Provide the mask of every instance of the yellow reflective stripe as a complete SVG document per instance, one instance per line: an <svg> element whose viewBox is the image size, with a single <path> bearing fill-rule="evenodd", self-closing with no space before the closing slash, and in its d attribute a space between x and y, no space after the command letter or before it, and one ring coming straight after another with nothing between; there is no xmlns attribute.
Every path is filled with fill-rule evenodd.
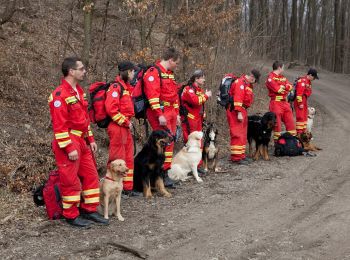
<svg viewBox="0 0 350 260"><path fill-rule="evenodd" d="M234 148L244 148L247 146L243 145L233 145L232 144L231 149Z"/></svg>
<svg viewBox="0 0 350 260"><path fill-rule="evenodd" d="M302 96L298 96L296 97L298 102L302 102Z"/></svg>
<svg viewBox="0 0 350 260"><path fill-rule="evenodd" d="M248 90L252 92L253 91L252 88L248 87L246 87L246 90Z"/></svg>
<svg viewBox="0 0 350 260"><path fill-rule="evenodd" d="M286 131L293 135L296 135L296 130L288 130L290 131Z"/></svg>
<svg viewBox="0 0 350 260"><path fill-rule="evenodd" d="M135 171L133 169L129 169L128 172L129 173L133 173Z"/></svg>
<svg viewBox="0 0 350 260"><path fill-rule="evenodd" d="M82 137L83 132L79 130L77 130L71 129L70 132L72 134L80 137L81 135Z"/></svg>
<svg viewBox="0 0 350 260"><path fill-rule="evenodd" d="M240 154L244 154L246 152L244 151L231 151L231 154L236 154L236 155Z"/></svg>
<svg viewBox="0 0 350 260"><path fill-rule="evenodd" d="M203 101L202 97L199 96L198 99L200 105Z"/></svg>
<svg viewBox="0 0 350 260"><path fill-rule="evenodd" d="M93 136L93 134L91 130L88 131L88 136Z"/></svg>
<svg viewBox="0 0 350 260"><path fill-rule="evenodd" d="M74 204L73 204L62 202L63 209L67 209L71 208Z"/></svg>
<svg viewBox="0 0 350 260"><path fill-rule="evenodd" d="M53 95L51 93L48 99L49 104L53 99Z"/></svg>
<svg viewBox="0 0 350 260"><path fill-rule="evenodd" d="M130 95L130 92L126 90L124 90L122 95Z"/></svg>
<svg viewBox="0 0 350 260"><path fill-rule="evenodd" d="M242 106L242 102L234 102L234 106Z"/></svg>
<svg viewBox="0 0 350 260"><path fill-rule="evenodd" d="M191 119L195 119L195 116L193 114L189 113L188 113L187 117Z"/></svg>
<svg viewBox="0 0 350 260"><path fill-rule="evenodd" d="M148 100L149 102L150 103L159 102L159 98L153 98Z"/></svg>
<svg viewBox="0 0 350 260"><path fill-rule="evenodd" d="M164 101L163 104L163 106L170 106L170 102L168 102Z"/></svg>
<svg viewBox="0 0 350 260"><path fill-rule="evenodd" d="M87 100L87 96L85 92L83 95L84 100Z"/></svg>
<svg viewBox="0 0 350 260"><path fill-rule="evenodd" d="M155 104L157 105L151 105L151 109L154 110L156 109L160 109L160 104Z"/></svg>
<svg viewBox="0 0 350 260"><path fill-rule="evenodd" d="M97 189L91 189L82 191L82 195L86 195L99 194L99 188L95 188Z"/></svg>
<svg viewBox="0 0 350 260"><path fill-rule="evenodd" d="M71 140L65 140L67 141L58 142L58 144L60 148L64 148L69 144L71 143Z"/></svg>
<svg viewBox="0 0 350 260"><path fill-rule="evenodd" d="M165 162L167 163L171 163L172 162L172 158L165 158Z"/></svg>
<svg viewBox="0 0 350 260"><path fill-rule="evenodd" d="M56 133L55 135L55 139L62 139L70 137L69 136L68 132L63 132L59 133Z"/></svg>
<svg viewBox="0 0 350 260"><path fill-rule="evenodd" d="M175 107L173 108L179 108L179 105L177 104L172 105Z"/></svg>
<svg viewBox="0 0 350 260"><path fill-rule="evenodd" d="M173 155L173 152L166 152L164 153L166 157L167 156Z"/></svg>
<svg viewBox="0 0 350 260"><path fill-rule="evenodd" d="M67 203L67 201L72 202L80 201L80 195L75 195L73 196L62 196L62 201L66 201Z"/></svg>
<svg viewBox="0 0 350 260"><path fill-rule="evenodd" d="M67 104L74 103L78 101L76 97L74 96L70 96L72 97L67 97L65 100Z"/></svg>
<svg viewBox="0 0 350 260"><path fill-rule="evenodd" d="M129 177L125 177L124 176L123 181L133 181L133 176Z"/></svg>
<svg viewBox="0 0 350 260"><path fill-rule="evenodd" d="M84 200L85 204L98 203L99 201L99 197L94 197L92 198L84 198Z"/></svg>
<svg viewBox="0 0 350 260"><path fill-rule="evenodd" d="M161 73L161 77L164 78L169 78L169 74L165 73Z"/></svg>
<svg viewBox="0 0 350 260"><path fill-rule="evenodd" d="M175 78L174 75L170 74L167 76L171 79L174 79Z"/></svg>

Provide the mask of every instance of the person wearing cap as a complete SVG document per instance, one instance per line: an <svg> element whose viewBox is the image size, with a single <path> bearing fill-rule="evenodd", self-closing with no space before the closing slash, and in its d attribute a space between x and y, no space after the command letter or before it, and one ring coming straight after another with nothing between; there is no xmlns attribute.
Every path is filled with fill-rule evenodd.
<svg viewBox="0 0 350 260"><path fill-rule="evenodd" d="M153 130L163 130L170 131L173 136L176 134L176 126L181 124L179 113L178 86L174 76L174 72L180 60L180 53L174 48L167 48L164 52L160 61L158 61L145 72L143 77L144 91L149 103L149 107L146 112L147 118ZM173 156L174 141L165 148L165 161L163 165L164 175L164 183L166 187L174 188L174 184L167 175L167 171L171 168L171 164Z"/></svg>
<svg viewBox="0 0 350 260"><path fill-rule="evenodd" d="M134 158L133 160L134 149L133 140L131 131L132 127L131 119L134 115L134 107L131 96L132 92L132 87L129 82L133 79L134 75L135 67L133 63L129 61L124 61L118 64L119 73L115 79L115 83L110 85L110 86L106 93L105 107L107 113L112 120L107 129L110 142L109 147L109 156L107 166L114 160L119 159L123 159L126 163L128 170L126 177L123 178L123 188L126 193L131 193L133 189L133 180Z"/></svg>
<svg viewBox="0 0 350 260"><path fill-rule="evenodd" d="M276 114L276 123L274 129L274 133L273 138L276 143L278 139L281 136L282 122L285 124L286 131L290 133L291 135L296 136L296 130L295 123L292 110L290 105L287 99L289 92L292 91L293 87L292 85L283 74L284 68L283 63L279 61L275 61L272 66L273 70L268 76L266 82L266 86L268 90L268 95L270 98L269 111Z"/></svg>
<svg viewBox="0 0 350 260"><path fill-rule="evenodd" d="M97 150L97 146L94 139L90 126L90 120L88 114L88 101L83 89L79 84L83 80L86 73L85 67L81 60L77 57L66 57L62 64L62 70L63 78L60 86L57 87L49 97L48 101L50 109L51 119L54 136L51 146L53 151L58 169L60 189L62 200L63 216L70 225L81 228L90 226L94 222L107 225L109 222L96 212L99 204L99 179L93 155Z"/></svg>
<svg viewBox="0 0 350 260"><path fill-rule="evenodd" d="M247 138L248 118L247 113L247 109L252 105L254 96L253 91L253 84L259 82L260 74L259 70L254 69L248 74L244 74L233 82L231 87L229 91L229 95L233 98L233 103L229 105L226 111L227 118L230 129L230 133L231 141L230 140L231 160L232 162L241 165L248 165L251 161L251 159L247 158L245 154Z"/></svg>
<svg viewBox="0 0 350 260"><path fill-rule="evenodd" d="M308 107L308 99L311 95L312 93L312 89L311 82L316 79L320 79L319 78L317 74L317 70L313 68L310 68L307 73L306 75L300 77L297 81L295 89L296 89L296 98L294 102L294 105L296 117L296 130L298 135L299 135L307 130Z"/></svg>

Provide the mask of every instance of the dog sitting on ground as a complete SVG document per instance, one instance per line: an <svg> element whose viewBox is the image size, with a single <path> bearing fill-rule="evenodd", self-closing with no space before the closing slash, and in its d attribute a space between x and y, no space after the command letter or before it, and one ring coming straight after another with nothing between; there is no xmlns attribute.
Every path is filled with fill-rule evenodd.
<svg viewBox="0 0 350 260"><path fill-rule="evenodd" d="M316 111L314 107L308 107L308 112L307 127L307 131L311 133L312 132L313 122L316 112Z"/></svg>
<svg viewBox="0 0 350 260"><path fill-rule="evenodd" d="M193 176L194 176L198 183L204 182L198 175L197 167L202 157L201 146L201 141L203 137L203 133L199 131L194 131L188 136L188 140L185 146L177 153L173 159L171 167L168 172L170 178L175 181L179 180L184 181L188 178L188 173L192 171Z"/></svg>
<svg viewBox="0 0 350 260"><path fill-rule="evenodd" d="M307 131L298 135L299 138L303 145L303 148L307 151L313 151L322 150L322 149L311 143L312 137L312 133Z"/></svg>
<svg viewBox="0 0 350 260"><path fill-rule="evenodd" d="M271 139L271 135L276 121L276 115L272 112L267 112L262 116L256 115L248 116L248 129L247 138L249 146L249 154L254 160L258 160L262 156L264 160L269 160L268 150L268 146ZM253 140L255 142L255 146L256 150L254 156L252 154L252 144Z"/></svg>
<svg viewBox="0 0 350 260"><path fill-rule="evenodd" d="M218 156L219 150L217 147L217 140L218 130L215 126L214 123L210 123L207 127L204 137L204 142L202 156L203 163L203 167L205 171L208 171L208 160L210 164L211 161L212 163L210 169L214 170L216 173L219 169L217 167Z"/></svg>
<svg viewBox="0 0 350 260"><path fill-rule="evenodd" d="M118 220L125 221L121 214L121 195L123 188L123 177L125 177L127 173L128 169L124 160L118 159L111 162L107 170L106 176L100 181L100 205L98 208L99 213L104 215L104 219L109 219L109 216L113 215L113 214L117 216Z"/></svg>
<svg viewBox="0 0 350 260"><path fill-rule="evenodd" d="M152 132L146 143L143 147L141 151L137 154L134 160L134 174L133 178L134 184L134 188L136 191L143 192L144 197L148 199L152 198L151 186L156 188L160 193L162 195L166 197L171 197L171 195L165 188L163 180L164 176L164 172L162 168L165 160L165 150L166 146L172 142L172 137L165 131L161 130L157 130Z"/></svg>

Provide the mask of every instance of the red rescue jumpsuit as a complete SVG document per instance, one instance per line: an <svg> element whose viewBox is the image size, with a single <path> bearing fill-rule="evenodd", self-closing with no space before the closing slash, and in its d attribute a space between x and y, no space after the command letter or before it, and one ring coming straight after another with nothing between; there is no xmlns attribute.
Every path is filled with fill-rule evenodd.
<svg viewBox="0 0 350 260"><path fill-rule="evenodd" d="M204 103L208 100L208 96L204 92L195 82L192 86L185 86L181 95L181 102L184 107L188 112L187 117L181 116L183 134L184 142L187 143L189 134L194 131L202 131L203 118L204 110Z"/></svg>
<svg viewBox="0 0 350 260"><path fill-rule="evenodd" d="M177 117L179 113L178 92L178 86L175 80L173 72L164 68L159 61L155 64L160 70L162 75L159 75L158 69L154 67L149 68L144 75L144 91L150 105L146 112L147 118L153 130L163 130L168 128L174 136L176 129ZM173 155L174 141L165 149L165 161L163 167L164 171L170 169ZM159 118L162 114L167 120L166 127L159 125Z"/></svg>
<svg viewBox="0 0 350 260"><path fill-rule="evenodd" d="M276 113L276 123L274 129L274 141L276 141L281 135L282 122L284 122L287 131L295 136L296 134L295 124L292 111L290 105L287 100L288 93L292 90L292 85L287 79L287 78L282 75L278 75L273 72L271 72L268 76L266 83L266 87L268 88L269 96L271 98L269 107L270 111ZM285 87L284 91L282 86L286 86Z"/></svg>
<svg viewBox="0 0 350 260"><path fill-rule="evenodd" d="M133 175L134 161L133 157L134 149L132 136L130 127L130 120L134 115L134 108L131 96L132 88L129 83L125 83L118 75L115 80L116 84L112 84L107 91L106 96L105 106L107 114L111 117L112 121L107 128L107 132L110 140L108 166L111 161L118 159L123 159L129 169L126 177L123 178L123 189L129 191L133 190Z"/></svg>
<svg viewBox="0 0 350 260"><path fill-rule="evenodd" d="M87 212L96 212L96 208L99 203L99 181L96 167L92 152L88 144L94 142L93 134L90 129L90 122L87 109L88 103L86 95L81 87L77 85L77 93L67 81L63 79L61 85L55 89L49 98L49 104L54 135L54 139L52 143L52 147L58 169L60 179L63 208L63 216L68 219L73 219L79 216L79 207ZM74 161L68 159L68 153L75 150L78 152L78 159Z"/></svg>
<svg viewBox="0 0 350 260"><path fill-rule="evenodd" d="M311 81L308 79L306 75L304 76L299 78L297 82L296 91L296 98L294 102L295 111L296 115L296 130L298 134L305 132L307 128L308 108L308 104L307 99L311 96L312 92ZM298 107L303 104L303 108Z"/></svg>
<svg viewBox="0 0 350 260"><path fill-rule="evenodd" d="M253 92L253 85L246 80L245 75L243 75L232 83L229 94L232 98L233 95L233 109L232 107L232 103L226 111L228 123L229 123L231 140L230 144L231 146L231 161L238 161L243 159L246 157L245 154L247 138L247 132L248 122L247 111L246 109L250 107L253 102L254 97ZM242 112L243 120L239 121L237 117L238 112Z"/></svg>

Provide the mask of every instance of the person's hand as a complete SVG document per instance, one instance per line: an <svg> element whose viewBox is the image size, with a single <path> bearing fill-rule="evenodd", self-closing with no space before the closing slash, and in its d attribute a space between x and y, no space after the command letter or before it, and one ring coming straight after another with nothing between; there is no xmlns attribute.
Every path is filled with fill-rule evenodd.
<svg viewBox="0 0 350 260"><path fill-rule="evenodd" d="M304 107L304 105L302 104L298 106L300 107L298 108L303 109Z"/></svg>
<svg viewBox="0 0 350 260"><path fill-rule="evenodd" d="M164 115L160 115L162 116L159 116L158 120L159 118L159 124L162 126L166 126L167 122L167 121Z"/></svg>
<svg viewBox="0 0 350 260"><path fill-rule="evenodd" d="M281 93L285 92L286 86L282 85L280 88L280 93Z"/></svg>
<svg viewBox="0 0 350 260"><path fill-rule="evenodd" d="M74 161L78 159L78 152L79 151L75 150L73 151L69 153L68 152L68 156L69 160L70 160ZM96 147L97 149L97 146Z"/></svg>
<svg viewBox="0 0 350 260"><path fill-rule="evenodd" d="M133 125L131 121L129 124L129 129L132 130L133 129Z"/></svg>
<svg viewBox="0 0 350 260"><path fill-rule="evenodd" d="M181 126L181 118L178 114L177 117L177 126Z"/></svg>
<svg viewBox="0 0 350 260"><path fill-rule="evenodd" d="M238 122L239 120L240 122L243 121L243 116L241 112L238 112L237 115Z"/></svg>
<svg viewBox="0 0 350 260"><path fill-rule="evenodd" d="M97 145L94 141L93 143L90 143L90 147L93 153L96 153L97 151Z"/></svg>
<svg viewBox="0 0 350 260"><path fill-rule="evenodd" d="M212 95L212 91L210 89L209 91L207 90L206 89L205 94L209 97L213 96Z"/></svg>

